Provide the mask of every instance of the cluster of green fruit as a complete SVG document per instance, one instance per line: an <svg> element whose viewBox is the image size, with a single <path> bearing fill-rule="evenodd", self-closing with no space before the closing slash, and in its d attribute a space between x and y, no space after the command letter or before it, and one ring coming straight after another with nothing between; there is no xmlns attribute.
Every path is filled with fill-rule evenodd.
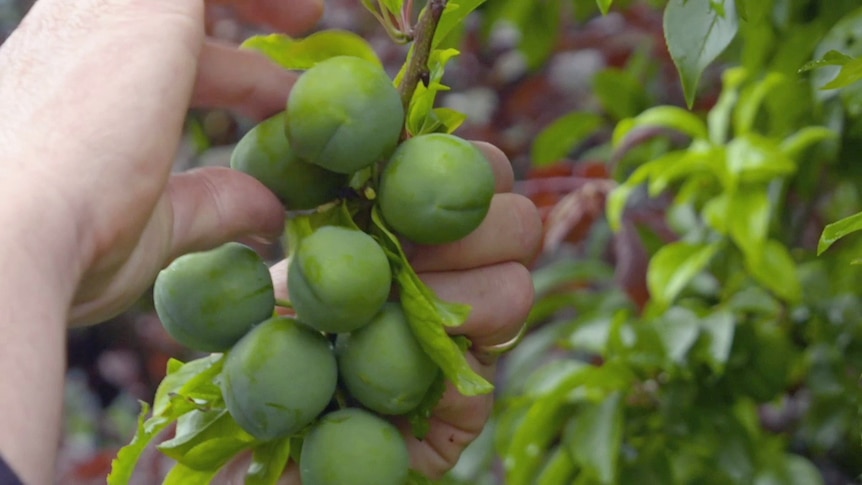
<svg viewBox="0 0 862 485"><path fill-rule="evenodd" d="M441 371L414 335L401 304L393 296L393 271L389 257L373 235L354 225L320 225L291 248L287 286L295 316L277 315L274 287L267 265L253 249L238 243L180 257L159 274L154 290L156 309L166 330L179 342L198 351L227 353L219 381L227 411L242 428L261 443L301 434L303 441L299 462L303 485L403 485L408 477L409 455L401 434L385 417L410 413L424 398ZM304 73L294 86L285 111L260 123L245 135L234 151L231 167L254 176L280 198L289 210L314 209L351 196L378 210L390 230L419 244L442 244L463 238L477 227L487 214L494 191L494 174L487 160L473 144L449 134L425 134L402 140L405 114L399 93L381 66L354 57L337 57L322 62ZM370 169L380 177L367 177L363 191L351 185L359 172Z"/></svg>

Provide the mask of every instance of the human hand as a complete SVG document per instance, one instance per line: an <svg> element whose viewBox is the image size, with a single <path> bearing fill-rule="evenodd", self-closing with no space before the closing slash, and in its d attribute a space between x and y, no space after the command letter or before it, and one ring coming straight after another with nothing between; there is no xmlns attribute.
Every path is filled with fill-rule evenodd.
<svg viewBox="0 0 862 485"><path fill-rule="evenodd" d="M209 168L171 176L171 171L189 106L226 107L258 119L282 109L296 74L285 71L258 54L204 39L204 2L187 0L39 0L20 26L0 49L0 102L5 116L0 117L0 160L15 161L14 169L5 171L3 182L20 189L64 224L55 237L69 239L59 272L77 275L69 320L76 324L101 322L121 312L148 288L158 271L171 259L183 253L211 248L245 235L275 238L283 228L283 208L277 199L253 178L227 169ZM275 27L295 35L313 26L323 12L321 0L217 0L225 4L235 4L248 18L267 18Z"/></svg>
<svg viewBox="0 0 862 485"><path fill-rule="evenodd" d="M512 193L513 175L510 163L501 151L489 144L477 143L495 170L497 194L493 198L490 211L479 228L462 240L440 246L408 246L411 263L423 281L445 300L468 304L473 308L468 319L461 327L449 329L451 333L468 337L473 344L467 358L473 369L493 383L496 370L496 356L487 350L511 341L520 335L533 302L533 288L531 276L526 266L538 251L542 236L541 220L533 203L526 198ZM433 478L440 478L455 465L466 447L481 433L491 413L494 396L465 397L448 382L446 393L431 415L429 435L422 441L412 436L409 424L400 418L394 420L405 436L411 456L411 467ZM241 484L249 464L249 456L245 455L228 465L219 476L218 483ZM278 298L288 298L287 279L287 261L274 265L271 271ZM283 485L300 485L298 468L291 464L279 483Z"/></svg>
<svg viewBox="0 0 862 485"><path fill-rule="evenodd" d="M211 248L244 235L277 236L284 225L281 203L258 182L242 174L224 169L204 169L171 176L171 170L188 106L227 107L259 120L281 109L296 75L278 68L258 54L204 40L202 3L188 0L39 0L19 30L0 48L0 103L5 111L0 123L0 159L19 162L2 176L3 188L15 187L63 224L55 237L69 240L59 273L73 274L74 296L68 317L75 323L95 323L118 313L143 293L166 262L183 253ZM531 217L524 201L510 194L499 194L486 223L467 239L447 246L415 248L412 261L422 276L442 297L474 306L469 322L459 329L475 341L470 363L489 380L494 376L493 359L478 359L481 347L505 341L517 331L530 306L532 287L522 262L538 238L538 217ZM464 398L451 388L436 410L427 441L409 440L414 468L436 476L449 469L486 423L493 397ZM52 456L58 422L52 403L57 401L43 391L37 396L21 395L19 406L6 414L15 431L32 437L33 446L23 447L2 441L2 449L27 479L45 473L43 464ZM249 16L267 17L292 34L311 26L321 12L316 0L238 1ZM485 146L497 171L500 192L512 188L511 168L500 152ZM18 374L18 381L46 384L45 370ZM18 416L47 416L51 419L22 419Z"/></svg>
<svg viewBox="0 0 862 485"><path fill-rule="evenodd" d="M226 107L258 119L282 109L295 75L276 66L262 56L204 39L204 2L197 0L39 0L0 49L0 186L0 227L4 228L0 258L0 315L0 388L8 390L0 399L0 454L27 483L51 483L62 420L66 328L69 321L80 324L107 320L141 295L168 260L185 252L213 247L245 234L276 236L283 226L283 207L263 185L236 171L210 169L170 176L188 107ZM246 14L267 17L280 29L295 34L313 25L321 13L321 0L235 1Z"/></svg>

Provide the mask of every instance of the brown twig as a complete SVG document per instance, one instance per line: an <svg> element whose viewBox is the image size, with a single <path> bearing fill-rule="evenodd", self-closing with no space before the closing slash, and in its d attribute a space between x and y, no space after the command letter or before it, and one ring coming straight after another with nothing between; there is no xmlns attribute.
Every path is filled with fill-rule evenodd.
<svg viewBox="0 0 862 485"><path fill-rule="evenodd" d="M407 112L414 93L420 81L429 76L429 69L428 64L433 45L434 36L441 17L447 5L448 0L430 0L426 9L418 20L415 30L415 37L411 57L400 87L400 93L405 112Z"/></svg>

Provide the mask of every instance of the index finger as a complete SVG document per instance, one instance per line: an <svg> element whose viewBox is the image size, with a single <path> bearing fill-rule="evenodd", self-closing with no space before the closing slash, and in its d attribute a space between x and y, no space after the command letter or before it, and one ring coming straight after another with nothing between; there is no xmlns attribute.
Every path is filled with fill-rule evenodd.
<svg viewBox="0 0 862 485"><path fill-rule="evenodd" d="M324 0L209 0L210 4L230 5L243 19L253 23L267 25L291 35L296 35L304 33L310 30L319 22L324 10Z"/></svg>
<svg viewBox="0 0 862 485"><path fill-rule="evenodd" d="M511 164L508 158L503 151L494 145L486 142L478 141L473 141L474 145L482 151L492 168L494 172L496 182L495 189L496 193L501 193L510 192L514 186L514 172Z"/></svg>

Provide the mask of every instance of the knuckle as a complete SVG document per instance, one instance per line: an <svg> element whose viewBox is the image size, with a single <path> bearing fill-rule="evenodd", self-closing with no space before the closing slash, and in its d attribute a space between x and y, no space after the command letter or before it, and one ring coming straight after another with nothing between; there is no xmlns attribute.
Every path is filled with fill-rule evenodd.
<svg viewBox="0 0 862 485"><path fill-rule="evenodd" d="M509 283L509 293L508 298L510 309L511 320L520 324L524 322L531 311L534 301L534 287L531 273L524 265L517 263L510 263L507 268L507 280ZM520 330L516 327L515 331Z"/></svg>
<svg viewBox="0 0 862 485"><path fill-rule="evenodd" d="M487 317L494 322L494 333L487 338L494 344L501 344L514 338L520 331L532 308L534 297L534 288L531 274L525 266L516 262L510 262L499 265L499 271L494 277L499 283L499 306L489 310L493 313Z"/></svg>
<svg viewBox="0 0 862 485"><path fill-rule="evenodd" d="M532 259L538 251L541 245L543 231L541 219L538 210L531 200L521 195L517 195L513 194L511 213L516 222L516 235L518 256L517 260L525 264Z"/></svg>

